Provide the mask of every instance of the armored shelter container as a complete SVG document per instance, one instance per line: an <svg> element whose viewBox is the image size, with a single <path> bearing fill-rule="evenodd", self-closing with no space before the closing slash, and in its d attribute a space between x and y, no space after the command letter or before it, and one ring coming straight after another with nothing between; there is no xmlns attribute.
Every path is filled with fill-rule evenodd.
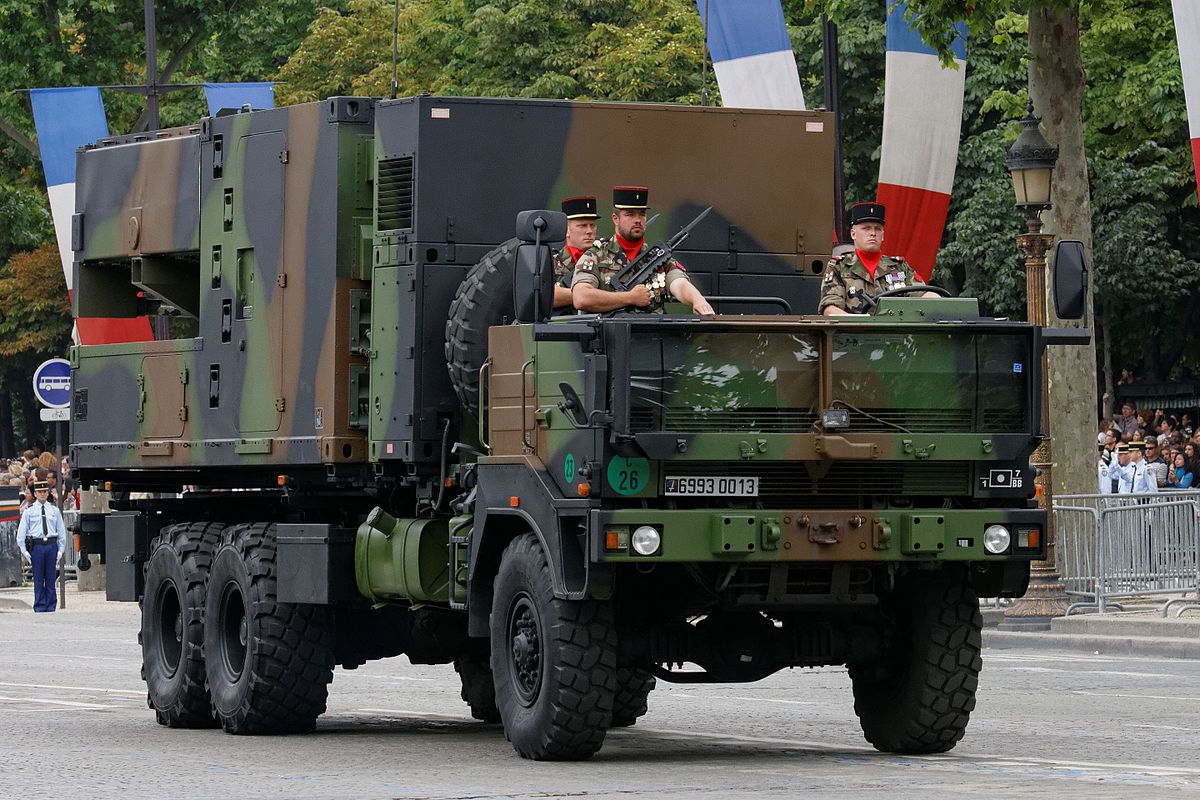
<svg viewBox="0 0 1200 800"><path fill-rule="evenodd" d="M103 140L79 155L80 188L74 224L76 259L75 312L87 316L127 317L167 309L171 325L157 341L77 349L73 430L78 469L135 470L138 482L165 485L195 482L194 469L218 465L231 469L202 477L207 484L271 483L281 467L309 470L320 481L336 465L380 463L379 473L435 481L448 426L458 431L459 405L448 379L442 347L447 310L468 268L512 234L513 218L524 208L556 208L559 198L587 193L601 198L601 231L608 229L609 189L616 184L647 184L657 220L647 236L665 238L710 204L714 209L687 241L681 255L693 279L707 294L784 297L797 311L816 307L817 280L830 250L833 144L831 119L822 112L784 112L643 105L421 97L390 101L352 98L207 118L195 128Z"/></svg>

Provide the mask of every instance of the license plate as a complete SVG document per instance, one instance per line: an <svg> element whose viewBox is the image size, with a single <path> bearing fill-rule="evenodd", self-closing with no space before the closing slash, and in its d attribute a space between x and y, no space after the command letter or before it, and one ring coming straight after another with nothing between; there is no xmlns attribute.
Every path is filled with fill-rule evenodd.
<svg viewBox="0 0 1200 800"><path fill-rule="evenodd" d="M680 476L678 477L666 477L664 494L668 496L730 496L749 497L758 496L759 477L705 476Z"/></svg>

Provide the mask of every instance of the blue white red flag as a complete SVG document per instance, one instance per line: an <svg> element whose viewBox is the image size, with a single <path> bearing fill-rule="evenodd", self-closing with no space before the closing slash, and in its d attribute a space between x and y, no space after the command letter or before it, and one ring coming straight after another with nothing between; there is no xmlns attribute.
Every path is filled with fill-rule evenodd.
<svg viewBox="0 0 1200 800"><path fill-rule="evenodd" d="M204 90L210 116L224 108L240 109L244 105L248 105L255 110L275 108L273 82L244 82L240 83L204 83Z"/></svg>
<svg viewBox="0 0 1200 800"><path fill-rule="evenodd" d="M1189 124L1189 133L1195 169L1200 184L1200 4L1195 0L1173 0L1174 19L1183 79Z"/></svg>
<svg viewBox="0 0 1200 800"><path fill-rule="evenodd" d="M805 104L794 55L785 22L780 0L695 0L703 22L723 105L727 107L805 110Z"/></svg>
<svg viewBox="0 0 1200 800"><path fill-rule="evenodd" d="M958 156L966 67L965 26L958 25L959 35L953 47L957 68L943 67L936 53L905 20L906 2L899 2L889 8L886 31L886 70L882 146L877 201L886 207L886 228L885 253L904 256L922 279L929 280L944 229Z"/></svg>
<svg viewBox="0 0 1200 800"><path fill-rule="evenodd" d="M31 90L31 103L59 250L68 291L72 288L73 258L71 234L71 222L75 209L76 149L108 136L108 129L99 87L40 88ZM76 320L77 333L82 344L99 344L152 339L148 320L143 317L134 319L81 318Z"/></svg>

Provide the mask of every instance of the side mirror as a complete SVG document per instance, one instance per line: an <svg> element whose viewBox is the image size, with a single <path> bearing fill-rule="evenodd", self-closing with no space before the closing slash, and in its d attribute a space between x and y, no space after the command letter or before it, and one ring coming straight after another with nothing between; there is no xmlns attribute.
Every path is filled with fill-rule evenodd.
<svg viewBox="0 0 1200 800"><path fill-rule="evenodd" d="M561 245L565 239L567 222L564 213L541 210L530 210L519 213L516 222L516 234L520 242L515 253L513 283L513 303L516 321L538 323L548 321L553 310L554 280L551 258L551 244Z"/></svg>
<svg viewBox="0 0 1200 800"><path fill-rule="evenodd" d="M1062 240L1056 247L1053 264L1053 298L1057 317L1064 320L1081 320L1085 314L1088 279L1088 269L1086 264L1083 243L1075 240Z"/></svg>

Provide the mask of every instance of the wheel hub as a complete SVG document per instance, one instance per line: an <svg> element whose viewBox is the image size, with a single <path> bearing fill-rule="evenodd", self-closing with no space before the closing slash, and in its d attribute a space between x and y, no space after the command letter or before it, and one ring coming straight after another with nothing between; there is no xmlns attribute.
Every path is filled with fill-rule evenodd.
<svg viewBox="0 0 1200 800"><path fill-rule="evenodd" d="M173 676L178 669L181 660L183 648L183 612L179 594L173 582L166 582L159 591L157 602L159 631L158 642L159 659L167 675Z"/></svg>
<svg viewBox="0 0 1200 800"><path fill-rule="evenodd" d="M514 603L510 616L510 662L513 681L519 698L524 705L529 706L537 697L540 687L542 668L542 657L538 616L528 597L521 597Z"/></svg>
<svg viewBox="0 0 1200 800"><path fill-rule="evenodd" d="M231 682L237 681L241 676L247 658L249 635L249 622L242 593L236 583L229 583L224 589L220 606L221 660L225 671Z"/></svg>

